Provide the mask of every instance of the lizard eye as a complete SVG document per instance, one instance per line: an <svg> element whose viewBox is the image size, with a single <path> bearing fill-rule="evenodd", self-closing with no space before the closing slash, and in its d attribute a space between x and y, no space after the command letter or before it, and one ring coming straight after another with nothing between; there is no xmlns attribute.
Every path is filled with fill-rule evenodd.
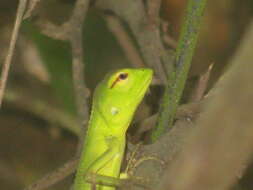
<svg viewBox="0 0 253 190"><path fill-rule="evenodd" d="M128 77L128 73L120 73L118 77L120 80L124 80Z"/></svg>
<svg viewBox="0 0 253 190"><path fill-rule="evenodd" d="M127 79L128 77L128 73L120 73L117 77L113 82L110 88L112 88L119 82Z"/></svg>

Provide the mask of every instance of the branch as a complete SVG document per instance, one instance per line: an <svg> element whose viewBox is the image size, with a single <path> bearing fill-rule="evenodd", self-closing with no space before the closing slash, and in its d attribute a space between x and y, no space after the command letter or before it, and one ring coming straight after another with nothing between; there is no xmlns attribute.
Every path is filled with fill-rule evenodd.
<svg viewBox="0 0 253 190"><path fill-rule="evenodd" d="M135 67L145 67L145 66L137 50L132 42L132 40L127 33L120 22L120 20L115 16L108 15L110 16L105 16L105 19L107 23L108 27L114 35L118 41L126 55L126 56L131 64Z"/></svg>
<svg viewBox="0 0 253 190"><path fill-rule="evenodd" d="M147 3L147 9L148 9L147 11L149 19L149 22L156 27L159 27L160 16L160 12L161 0L148 0Z"/></svg>
<svg viewBox="0 0 253 190"><path fill-rule="evenodd" d="M88 121L89 111L88 113L87 97L88 99L90 93L88 91L84 82L85 81L83 52L82 39L82 31L83 25L88 8L89 4L89 0L77 0L75 4L74 10L69 22L69 39L71 44L72 54L72 65L73 79L76 98L76 104L78 109L79 119L81 123L81 137L83 138L85 135L85 126ZM81 139L79 144L79 148L81 146L80 144L82 143L82 139Z"/></svg>
<svg viewBox="0 0 253 190"><path fill-rule="evenodd" d="M195 87L191 96L191 101L194 102L199 101L203 98L205 93L208 86L209 78L210 78L210 74L212 70L214 63L213 63L211 64L210 64L206 72L201 75L197 83L196 87Z"/></svg>
<svg viewBox="0 0 253 190"><path fill-rule="evenodd" d="M168 84L165 91L160 108L159 113L158 122L154 130L153 130L151 138L152 142L156 141L166 130L172 128L176 110L180 101L187 77L188 72L191 64L192 57L194 52L199 31L202 17L206 3L206 0L189 0L186 16L180 36L178 45L176 50L175 61L176 67L173 72L169 72Z"/></svg>
<svg viewBox="0 0 253 190"><path fill-rule="evenodd" d="M28 4L27 9L24 15L24 19L25 19L29 18L32 14L37 5L42 0L30 0Z"/></svg>
<svg viewBox="0 0 253 190"><path fill-rule="evenodd" d="M6 85L9 71L13 55L15 48L16 42L17 40L20 27L22 21L26 6L27 2L27 0L20 0L18 6L17 12L16 19L10 42L10 44L5 60L3 64L1 76L0 81L0 109L1 107L3 98Z"/></svg>
<svg viewBox="0 0 253 190"><path fill-rule="evenodd" d="M83 52L84 52L82 44L83 42L82 38L83 32L82 34L83 25L89 5L90 0L77 0L74 7L73 12L69 20L60 26L56 26L50 22L39 20L38 24L40 28L42 33L46 35L55 39L69 41L71 45L72 57L72 72L74 87L76 103L78 111L79 121L81 125L81 133L80 137L83 138L85 135L85 125L87 124L89 115L88 108L87 100L90 94L89 90L86 87L85 82L84 65ZM82 139L79 140L82 142Z"/></svg>
<svg viewBox="0 0 253 190"><path fill-rule="evenodd" d="M42 101L42 100L31 97L26 93L27 94L22 94L15 90L6 90L4 98L4 100L14 104L22 109L32 113L41 118L45 119L47 122L52 123L56 123L60 125L63 128L71 132L77 136L81 135L80 134L80 127L78 123L76 118L66 113L59 109L55 108L55 106L53 106L47 103Z"/></svg>
<svg viewBox="0 0 253 190"><path fill-rule="evenodd" d="M209 190L213 189L218 190L223 190L230 189L233 184L241 177L252 157L253 149L253 119L252 115L253 107L253 89L250 81L253 80L252 72L253 66L251 61L252 59L253 27L253 22L250 28L250 32L245 38L236 55L233 59L231 68L225 74L218 83L215 96L206 106L206 110L197 121L196 127L188 138L183 150L174 161L165 174L159 189L188 190L200 190L204 189Z"/></svg>
<svg viewBox="0 0 253 190"><path fill-rule="evenodd" d="M97 0L96 3L96 7L103 10L111 11L119 17L123 21L127 23L133 34L139 46L144 62L150 67L154 69L157 77L165 84L167 80L167 77L162 64L162 60L167 60L167 64L171 63L168 58L160 36L159 28L149 27L151 26L144 6L143 1L129 0L120 1L110 0Z"/></svg>
<svg viewBox="0 0 253 190"><path fill-rule="evenodd" d="M84 126L85 126L88 120L88 110L87 99L90 93L86 87L84 81L84 67L83 60L82 31L83 25L85 18L89 5L89 0L77 0L71 17L68 22L64 23L62 26L58 27L52 24L48 25L44 25L43 27L50 26L50 28L46 28L47 35L55 37L55 36L59 36L63 40L67 40L71 43L72 57L72 64L73 80L76 99L76 104L78 109L78 113L79 119L81 125L81 129L78 148L76 155L79 155L82 145L83 138L85 135L85 130ZM25 190L35 190L37 188L41 189L47 187L48 187L62 179L74 171L77 165L77 160L73 160L73 161L69 163L61 168L43 178L33 185ZM64 171L61 176L62 170Z"/></svg>
<svg viewBox="0 0 253 190"><path fill-rule="evenodd" d="M153 160L145 161L136 168L133 175L141 177L151 181L151 187L159 188L157 184L160 184L160 189L189 190L215 189L220 190L224 190L233 184L242 174L248 164L253 152L253 120L252 116L253 108L253 89L250 81L253 80L251 59L253 59L251 47L253 42L253 24L252 22L251 33L244 38L245 45L242 44L240 50L233 59L234 65L221 79L219 83L214 87L215 92L201 100L200 105L193 103L198 107L200 106L202 111L196 124L188 119L182 119L177 120L174 127L168 132L152 144L143 146L138 152L139 155L133 159L139 159L152 156L164 161L168 167L165 167L158 162ZM139 188L133 188L133 190L139 190Z"/></svg>

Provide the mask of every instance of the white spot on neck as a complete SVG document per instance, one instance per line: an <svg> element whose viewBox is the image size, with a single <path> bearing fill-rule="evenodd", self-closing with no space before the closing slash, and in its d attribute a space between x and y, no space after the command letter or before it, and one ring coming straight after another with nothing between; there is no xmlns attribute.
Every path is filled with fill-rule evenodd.
<svg viewBox="0 0 253 190"><path fill-rule="evenodd" d="M118 108L114 107L111 107L111 114L114 115L118 114L119 111Z"/></svg>

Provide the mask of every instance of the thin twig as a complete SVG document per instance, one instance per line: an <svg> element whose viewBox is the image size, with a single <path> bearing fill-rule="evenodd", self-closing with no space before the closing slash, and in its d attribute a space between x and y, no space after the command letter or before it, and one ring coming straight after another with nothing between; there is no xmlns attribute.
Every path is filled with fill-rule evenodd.
<svg viewBox="0 0 253 190"><path fill-rule="evenodd" d="M156 27L158 27L160 18L159 16L160 12L161 0L148 0L147 3L147 9L148 9L147 11L150 23Z"/></svg>
<svg viewBox="0 0 253 190"><path fill-rule="evenodd" d="M3 64L1 76L0 83L0 109L1 107L3 98L6 85L9 71L13 55L15 48L16 43L18 36L19 31L22 20L25 10L27 2L27 0L20 0L19 3L16 16L16 19L10 42L10 46L9 47L6 58Z"/></svg>
<svg viewBox="0 0 253 190"><path fill-rule="evenodd" d="M68 114L61 110L39 99L29 97L27 94L22 94L17 91L12 89L13 90L6 90L4 98L4 100L14 104L19 107L23 110L30 112L35 115L45 120L50 123L58 124L61 127L69 131L77 136L81 135L80 134L80 127L76 117L71 116L73 115Z"/></svg>
<svg viewBox="0 0 253 190"><path fill-rule="evenodd" d="M116 16L106 15L105 18L107 22L108 27L114 35L118 41L126 55L127 59L129 59L129 62L135 67L145 67L145 66L137 50L132 42L132 40L127 33L120 22L120 21Z"/></svg>
<svg viewBox="0 0 253 190"><path fill-rule="evenodd" d="M83 25L89 5L90 0L77 0L71 17L69 23L70 26L69 31L72 54L72 64L73 80L76 100L77 110L78 108L79 119L81 123L81 136L80 136L78 148L77 155L80 153L83 141L83 139L85 135L85 125L87 124L89 115L88 108L87 99L89 95L89 93L84 82L85 81L84 66L83 59L84 61L83 54L84 50L83 49L83 42L82 38L83 34L82 31Z"/></svg>
<svg viewBox="0 0 253 190"><path fill-rule="evenodd" d="M81 126L81 133L80 137L85 136L85 126L88 120L88 106L87 99L90 94L84 82L85 77L84 70L84 59L83 52L84 52L82 44L83 42L82 38L83 34L82 31L83 25L89 5L90 0L77 0L74 7L73 12L69 20L60 26L57 26L49 22L40 20L38 23L41 29L41 32L55 39L64 40L69 41L71 45L72 57L72 72L74 87L76 103L78 111L78 116Z"/></svg>
<svg viewBox="0 0 253 190"><path fill-rule="evenodd" d="M81 132L79 141L78 150L76 154L78 156L80 152L82 145L83 138L85 135L85 127L84 127L88 120L88 110L87 99L90 93L86 87L84 81L84 69L83 56L82 35L83 35L82 31L83 25L85 18L89 5L90 0L77 0L71 17L68 21L61 26L57 27L51 24L50 23L50 28L53 28L57 30L47 30L49 36L57 36L57 32L62 40L69 40L71 45L72 55L72 64L73 80L76 99L76 103L78 111L79 120L81 124ZM40 181L26 190L38 190L37 187L40 186L39 189L51 186L65 177L74 171L76 167L78 162L77 160L74 160L69 163L53 173L48 175L40 180Z"/></svg>
<svg viewBox="0 0 253 190"><path fill-rule="evenodd" d="M195 102L200 101L203 97L208 85L209 80L211 71L212 71L213 66L213 62L208 68L206 72L201 75L198 81L196 88L195 88L191 97L191 101Z"/></svg>
<svg viewBox="0 0 253 190"><path fill-rule="evenodd" d="M177 43L170 35L166 34L164 36L163 34L163 39L166 44L167 45L173 48L174 49L176 49Z"/></svg>
<svg viewBox="0 0 253 190"><path fill-rule="evenodd" d="M174 39L169 35L168 27L168 23L169 22L163 21L161 23L161 29L163 34L162 35L164 43L169 46L173 48L174 49L178 48L177 47L177 41Z"/></svg>
<svg viewBox="0 0 253 190"><path fill-rule="evenodd" d="M195 118L200 112L207 98L204 98L204 99L186 104L183 104L178 107L175 117L176 119L189 118ZM139 127L135 133L133 137L133 138L137 140L141 135L142 134L154 128L156 124L158 116L158 113L152 115L140 122Z"/></svg>
<svg viewBox="0 0 253 190"><path fill-rule="evenodd" d="M55 39L64 40L69 41L71 45L72 57L72 72L75 94L76 103L78 111L79 119L81 126L81 136L85 136L85 127L84 127L88 120L88 108L87 99L90 94L84 82L85 77L84 70L83 52L84 52L82 44L82 38L83 34L82 31L83 25L89 5L90 1L88 0L77 0L74 7L73 12L69 20L60 26L57 26L48 21L40 20L36 23L40 26L42 33Z"/></svg>
<svg viewBox="0 0 253 190"><path fill-rule="evenodd" d="M58 26L56 25L51 22L47 21L49 20L38 19L36 23L36 24L40 29L40 31L41 33L54 39L65 41L66 41L70 40L68 38L69 36L67 35L69 26L68 22L63 24L64 25Z"/></svg>
<svg viewBox="0 0 253 190"><path fill-rule="evenodd" d="M24 15L24 19L29 18L32 14L34 10L36 7L36 5L42 0L30 0L28 6L27 5L27 10Z"/></svg>
<svg viewBox="0 0 253 190"><path fill-rule="evenodd" d="M169 60L161 39L160 34L159 28L155 28L149 27L150 22L149 22L143 1L129 0L120 1L110 0L105 1L101 0L97 0L96 3L96 7L103 10L110 10L126 23L127 23L133 34L137 42L140 49L141 55L143 58L145 64L149 67L153 68L157 77L159 77L164 85L167 81L167 76L163 67L161 60L165 61L169 64Z"/></svg>

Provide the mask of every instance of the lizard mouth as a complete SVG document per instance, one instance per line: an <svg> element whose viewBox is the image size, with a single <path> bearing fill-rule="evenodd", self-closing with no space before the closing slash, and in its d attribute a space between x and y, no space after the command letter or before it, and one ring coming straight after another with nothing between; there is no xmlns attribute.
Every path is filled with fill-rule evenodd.
<svg viewBox="0 0 253 190"><path fill-rule="evenodd" d="M146 84L139 90L137 98L139 99L143 99L142 98L145 94L148 89L150 84L152 80L152 77L146 77L146 78L143 83L144 84Z"/></svg>

